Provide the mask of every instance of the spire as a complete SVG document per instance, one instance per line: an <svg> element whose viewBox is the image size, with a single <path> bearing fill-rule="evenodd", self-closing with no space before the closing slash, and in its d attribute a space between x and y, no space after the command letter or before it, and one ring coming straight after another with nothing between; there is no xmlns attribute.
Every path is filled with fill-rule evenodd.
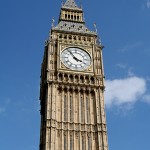
<svg viewBox="0 0 150 150"><path fill-rule="evenodd" d="M82 9L78 7L74 0L67 0L63 6L62 8L76 9Z"/></svg>

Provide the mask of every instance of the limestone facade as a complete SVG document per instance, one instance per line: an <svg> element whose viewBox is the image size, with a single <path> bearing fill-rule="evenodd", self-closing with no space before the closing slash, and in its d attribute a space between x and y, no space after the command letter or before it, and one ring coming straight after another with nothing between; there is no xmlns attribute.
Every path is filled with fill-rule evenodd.
<svg viewBox="0 0 150 150"><path fill-rule="evenodd" d="M85 25L83 18L83 13L82 9L78 7L73 0L67 0L65 4L62 6L58 25L54 27L52 27L49 38L45 43L45 47L42 65L41 68L40 100L41 104L41 121L40 144L40 150L108 150L106 119L104 104L104 73L102 56L102 52L103 46L97 42L98 38L97 33L89 30ZM82 71L72 70L66 67L61 60L61 52L68 47L77 47L86 51L90 55L91 59L91 63L86 70Z"/></svg>

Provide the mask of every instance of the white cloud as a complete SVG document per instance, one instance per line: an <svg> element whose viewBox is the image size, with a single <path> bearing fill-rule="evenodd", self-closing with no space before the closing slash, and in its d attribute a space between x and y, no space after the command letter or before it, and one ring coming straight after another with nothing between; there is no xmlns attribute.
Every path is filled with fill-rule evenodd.
<svg viewBox="0 0 150 150"><path fill-rule="evenodd" d="M147 0L147 8L150 8L150 0Z"/></svg>
<svg viewBox="0 0 150 150"><path fill-rule="evenodd" d="M109 107L115 105L120 106L125 104L128 105L134 104L137 101L145 94L146 90L146 80L142 79L144 78L135 77L137 76L133 76L124 79L106 80L106 85L105 100L106 106Z"/></svg>
<svg viewBox="0 0 150 150"><path fill-rule="evenodd" d="M118 63L117 65L116 63L116 66L122 69L126 69L127 65L122 63Z"/></svg>
<svg viewBox="0 0 150 150"><path fill-rule="evenodd" d="M141 47L143 43L141 42L136 42L138 43L129 44L125 45L122 49L119 50L122 52L131 51L132 50L136 50L136 52L138 48L139 50L140 45Z"/></svg>

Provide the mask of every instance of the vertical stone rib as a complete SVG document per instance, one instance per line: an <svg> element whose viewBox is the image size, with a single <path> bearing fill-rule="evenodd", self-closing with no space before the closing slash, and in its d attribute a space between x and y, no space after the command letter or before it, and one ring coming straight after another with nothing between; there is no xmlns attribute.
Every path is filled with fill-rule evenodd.
<svg viewBox="0 0 150 150"><path fill-rule="evenodd" d="M83 89L83 108L84 116L83 114L84 121L83 122L84 124L87 123L86 116L86 96L85 89Z"/></svg>
<svg viewBox="0 0 150 150"><path fill-rule="evenodd" d="M93 108L92 104L91 91L89 91L89 117L90 121L89 119L89 124L92 124L92 106Z"/></svg>

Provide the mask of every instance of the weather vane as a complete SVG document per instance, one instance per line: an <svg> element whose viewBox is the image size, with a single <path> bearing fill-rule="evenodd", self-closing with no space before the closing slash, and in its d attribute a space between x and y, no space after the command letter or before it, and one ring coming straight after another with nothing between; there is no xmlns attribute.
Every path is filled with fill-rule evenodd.
<svg viewBox="0 0 150 150"><path fill-rule="evenodd" d="M52 21L52 25L50 26L54 27L55 20L53 16Z"/></svg>
<svg viewBox="0 0 150 150"><path fill-rule="evenodd" d="M62 7L64 4L64 0L61 1Z"/></svg>
<svg viewBox="0 0 150 150"><path fill-rule="evenodd" d="M82 2L82 0L80 0L80 8L83 9Z"/></svg>
<svg viewBox="0 0 150 150"><path fill-rule="evenodd" d="M97 38L97 43L101 45L102 44L101 41L100 37L98 35ZM96 22L95 24L94 22L95 32L98 33Z"/></svg>
<svg viewBox="0 0 150 150"><path fill-rule="evenodd" d="M97 26L95 22L94 25L96 34L97 32Z"/></svg>

